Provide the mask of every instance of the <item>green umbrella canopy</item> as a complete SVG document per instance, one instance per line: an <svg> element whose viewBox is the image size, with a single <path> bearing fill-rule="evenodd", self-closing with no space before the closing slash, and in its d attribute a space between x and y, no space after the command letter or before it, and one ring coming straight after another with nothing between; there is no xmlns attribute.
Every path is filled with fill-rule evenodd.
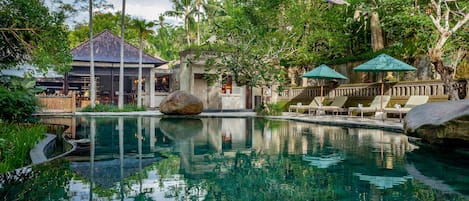
<svg viewBox="0 0 469 201"><path fill-rule="evenodd" d="M355 71L379 72L394 71L412 71L416 70L416 68L405 63L388 55L383 53L376 57L358 66L353 69Z"/></svg>
<svg viewBox="0 0 469 201"><path fill-rule="evenodd" d="M306 73L301 76L307 78L322 79L344 79L342 80L349 79L326 65L323 64Z"/></svg>

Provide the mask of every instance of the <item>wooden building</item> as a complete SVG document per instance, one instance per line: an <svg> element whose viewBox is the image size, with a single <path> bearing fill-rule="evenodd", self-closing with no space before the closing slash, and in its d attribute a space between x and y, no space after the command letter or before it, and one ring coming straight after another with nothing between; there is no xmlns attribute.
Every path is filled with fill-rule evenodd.
<svg viewBox="0 0 469 201"><path fill-rule="evenodd" d="M102 104L117 104L119 87L120 55L120 38L106 29L103 33L97 34L94 38L94 61L96 85L96 93L97 101ZM142 57L143 103L145 107L156 107L160 96L164 96L169 93L171 72L168 68L164 69L159 69L160 66L164 66L167 62L154 56L144 53ZM89 97L90 77L90 45L89 40L71 50L73 57L72 70L65 74L63 81L63 91L66 95L71 91L76 91L78 99L78 103L86 103ZM124 103L129 104L136 103L137 93L137 86L139 55L139 48L125 42L124 47Z"/></svg>

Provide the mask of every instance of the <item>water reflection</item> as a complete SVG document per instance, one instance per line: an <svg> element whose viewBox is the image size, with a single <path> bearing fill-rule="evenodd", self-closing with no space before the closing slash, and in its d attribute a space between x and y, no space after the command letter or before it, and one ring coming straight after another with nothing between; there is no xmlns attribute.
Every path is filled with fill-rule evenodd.
<svg viewBox="0 0 469 201"><path fill-rule="evenodd" d="M69 168L73 176L65 179L69 184L65 185L66 199L77 200L126 200L130 199L161 200L323 200L386 200L399 198L401 200L426 200L430 197L438 197L442 200L460 198L461 194L468 194L462 189L469 185L461 181L453 181L444 187L451 189L457 187L454 191L440 189L422 178L426 178L425 162L420 161L419 148L408 142L406 136L386 131L317 125L300 122L270 120L251 118L191 118L187 119L147 117L78 117L75 128L70 129L68 137L80 143L81 149L66 158L68 165L64 168ZM468 171L459 169L457 173L465 179L469 175ZM44 121L53 122L52 118ZM10 191L15 187L10 185ZM51 178L44 176L46 180Z"/></svg>

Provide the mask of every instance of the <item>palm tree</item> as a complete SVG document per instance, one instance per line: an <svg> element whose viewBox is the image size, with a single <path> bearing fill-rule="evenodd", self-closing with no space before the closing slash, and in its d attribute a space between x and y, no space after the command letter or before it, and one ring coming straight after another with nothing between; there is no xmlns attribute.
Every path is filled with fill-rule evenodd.
<svg viewBox="0 0 469 201"><path fill-rule="evenodd" d="M124 78L124 37L125 25L124 27L125 19L125 0L122 0L122 8L121 27L121 39L120 62L119 81L119 85L118 104L118 109L123 109L124 103Z"/></svg>
<svg viewBox="0 0 469 201"><path fill-rule="evenodd" d="M96 90L95 74L94 69L94 51L93 32L93 0L89 0L89 20L90 40L90 81L91 87L90 101L91 103L90 104L91 108L95 108Z"/></svg>
<svg viewBox="0 0 469 201"><path fill-rule="evenodd" d="M171 0L174 6L174 10L165 12L164 15L172 17L179 17L184 19L184 27L186 34L186 38L188 46L189 45L191 44L189 32L189 26L190 22L194 21L193 17L197 12L198 14L196 2L193 0Z"/></svg>
<svg viewBox="0 0 469 201"><path fill-rule="evenodd" d="M200 23L201 23L200 19L200 15L202 14L201 10L201 6L204 4L203 0L195 0L196 9L197 13L196 11L197 21L197 45L200 45Z"/></svg>
<svg viewBox="0 0 469 201"><path fill-rule="evenodd" d="M143 19L133 19L131 22L131 26L136 29L138 30L139 40L139 56L138 77L138 84L137 89L138 87L137 98L137 107L141 107L142 105L142 60L143 50L144 46L143 41L146 36L154 33L155 32L149 28L155 27L155 23L151 21L149 22Z"/></svg>

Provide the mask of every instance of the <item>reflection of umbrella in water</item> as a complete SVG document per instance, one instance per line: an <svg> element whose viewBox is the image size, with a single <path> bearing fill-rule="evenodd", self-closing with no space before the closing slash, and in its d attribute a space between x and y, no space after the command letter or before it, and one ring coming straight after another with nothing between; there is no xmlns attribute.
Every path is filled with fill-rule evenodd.
<svg viewBox="0 0 469 201"><path fill-rule="evenodd" d="M389 189L394 187L395 186L403 184L412 179L412 177L410 176L395 177L389 176L378 176L366 175L359 173L354 173L353 176L358 176L360 180L369 182L375 186L379 189Z"/></svg>
<svg viewBox="0 0 469 201"><path fill-rule="evenodd" d="M416 68L407 64L388 55L383 53L376 57L358 66L353 69L354 71L367 72L382 72L381 93L380 111L382 111L383 107L384 84L384 72L403 71L412 71L416 70Z"/></svg>
<svg viewBox="0 0 469 201"><path fill-rule="evenodd" d="M191 138L201 133L203 129L203 124L201 120L200 119L192 118L162 118L159 123L160 124L160 128L164 135L171 139L176 141L179 140L183 140Z"/></svg>
<svg viewBox="0 0 469 201"><path fill-rule="evenodd" d="M318 79L322 81L321 84L321 90L320 94L321 98L321 104L323 101L323 90L324 80L339 79L344 80L348 79L348 78L337 72L333 69L324 64L321 65L306 73L302 75L302 77L309 78Z"/></svg>
<svg viewBox="0 0 469 201"><path fill-rule="evenodd" d="M329 166L336 165L344 160L345 160L345 156L341 154L329 154L331 155L321 156L311 156L303 155L302 158L303 161L307 161L311 163L309 164L312 165L322 169L323 168L328 168Z"/></svg>

